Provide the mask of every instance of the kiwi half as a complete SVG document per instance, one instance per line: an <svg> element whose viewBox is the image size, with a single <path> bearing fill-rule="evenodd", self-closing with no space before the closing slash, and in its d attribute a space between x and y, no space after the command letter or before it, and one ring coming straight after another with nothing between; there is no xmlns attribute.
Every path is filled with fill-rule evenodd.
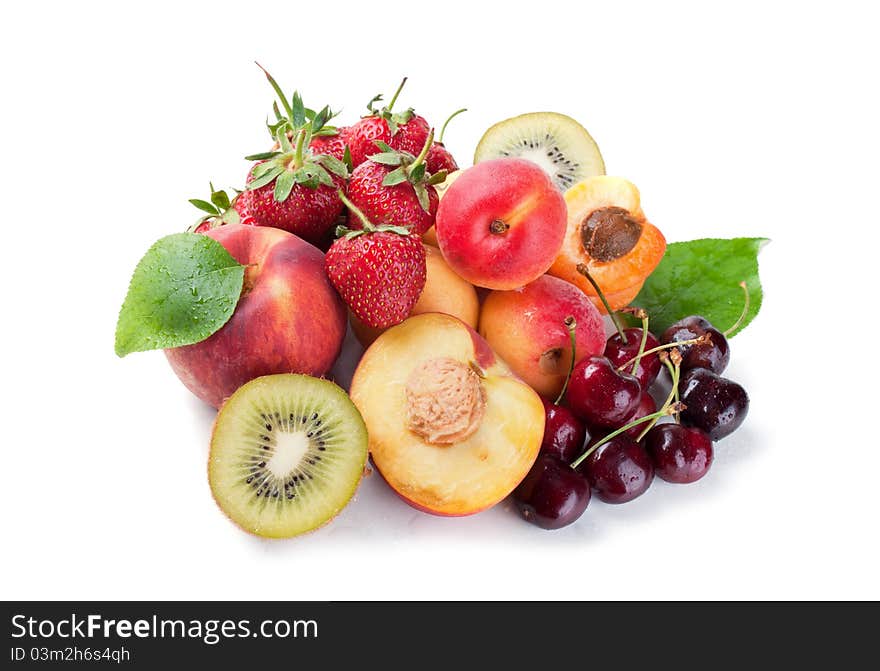
<svg viewBox="0 0 880 671"><path fill-rule="evenodd" d="M330 381L299 374L277 374L257 378L240 387L222 406L215 421L211 442L208 467L210 487L220 508L241 528L256 535L274 538L290 537L315 529L333 518L351 499L362 477L368 450L367 430L360 413L343 390Z"/></svg>
<svg viewBox="0 0 880 671"><path fill-rule="evenodd" d="M605 167L599 148L587 130L571 117L553 112L536 112L524 114L496 123L484 133L475 151L474 163L504 157L518 157L533 161L548 173L559 190L564 192L576 183L589 177L605 174Z"/></svg>

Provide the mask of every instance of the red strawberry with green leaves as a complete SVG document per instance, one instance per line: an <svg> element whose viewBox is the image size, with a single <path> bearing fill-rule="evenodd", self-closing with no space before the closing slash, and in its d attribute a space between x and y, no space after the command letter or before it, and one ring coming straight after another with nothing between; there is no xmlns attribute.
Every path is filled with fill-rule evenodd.
<svg viewBox="0 0 880 671"><path fill-rule="evenodd" d="M190 203L206 214L200 218L186 230L189 232L202 233L222 225L239 223L253 225L254 221L250 218L242 219L237 210L233 207L238 194L231 200L225 190L215 190L213 184L209 182L211 195L209 201L196 198L189 199Z"/></svg>
<svg viewBox="0 0 880 671"><path fill-rule="evenodd" d="M325 257L325 269L331 282L354 315L363 323L374 328L385 328L400 323L408 317L423 290L426 279L426 257L421 238L403 227L376 226L341 193L342 201L361 219L361 228L357 230L339 229L340 236L328 250Z"/></svg>
<svg viewBox="0 0 880 671"><path fill-rule="evenodd" d="M236 200L235 207L242 217L251 216L259 226L271 226L289 231L312 243L319 244L326 238L344 207L337 193L344 187L348 174L345 164L333 155L314 152L309 148L313 138L321 136L333 114L327 106L318 112L307 109L297 91L289 101L269 73L263 70L277 94L286 114L282 115L275 103L276 123L269 126L278 144L278 149L246 157L257 162L250 171L245 192Z"/></svg>
<svg viewBox="0 0 880 671"><path fill-rule="evenodd" d="M465 107L456 111L451 115L447 119L442 126L438 140L432 144L426 159L428 172L434 174L444 170L448 173L456 171L459 167L453 156L448 150L443 143L443 139L447 125L454 117L463 112L467 111Z"/></svg>
<svg viewBox="0 0 880 671"><path fill-rule="evenodd" d="M377 142L379 152L353 170L348 187L348 199L375 225L403 227L420 236L434 224L439 200L434 184L445 179L445 173L431 175L426 168L426 158L432 145L434 131L430 131L417 158L406 152L393 150L388 144ZM350 210L348 219L351 230L361 228L361 218Z"/></svg>
<svg viewBox="0 0 880 671"><path fill-rule="evenodd" d="M377 153L376 142L382 142L397 150L404 151L414 155L420 151L430 130L430 126L424 118L415 114L412 108L398 113L391 111L407 79L404 78L388 105L379 110L375 110L373 104L383 99L381 94L374 97L367 105L370 115L362 118L348 129L346 141L349 148L352 166L356 167L365 161L370 155Z"/></svg>

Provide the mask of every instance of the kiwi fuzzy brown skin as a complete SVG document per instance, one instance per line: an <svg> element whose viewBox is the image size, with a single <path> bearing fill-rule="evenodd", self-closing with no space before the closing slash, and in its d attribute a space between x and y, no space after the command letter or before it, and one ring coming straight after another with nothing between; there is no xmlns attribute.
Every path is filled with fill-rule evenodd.
<svg viewBox="0 0 880 671"><path fill-rule="evenodd" d="M352 499L365 473L367 457L367 443L366 428L359 413L343 390L328 380L295 374L278 374L258 378L244 385L228 399L214 420L207 473L212 496L220 509L231 522L247 533L259 538L281 539L304 535L322 527L334 519ZM229 511L237 504L233 497L242 496L241 501L247 503L246 497L254 496L253 492L239 489L230 490L229 474L216 464L218 445L218 432L221 422L244 421L237 417L230 421L224 417L224 409L231 403L237 403L255 387L272 385L277 379L288 385L286 389L270 390L274 399L277 393L289 392L290 384L300 380L305 381L304 394L320 389L328 390L334 398L323 399L319 397L312 399L307 411L312 414L316 409L314 402L327 404L322 410L327 413L317 424L325 422L325 426L330 426L332 421L337 420L336 434L342 436L343 441L336 440L326 454L330 455L348 452L333 463L338 463L344 458L346 463L335 469L331 477L315 486L339 486L343 489L330 497L334 499L327 511L321 511L317 520L310 520L311 526L304 526L293 531L285 530L280 531L270 523L263 526L249 526ZM266 433L273 434L283 426L289 430L290 425L282 415L286 415L290 409L289 405L281 411L261 413L258 419L254 417L258 423L267 422ZM249 467L253 473L256 467L246 463L246 456L227 451L223 458L227 461L241 458L241 465L236 464L234 468L243 471L235 476L236 481L245 474L244 469ZM266 489L264 505L271 504L283 507L287 486L286 482L283 490L278 486L275 490L276 494L271 499ZM307 424L306 415L290 415L297 424L301 424L300 433L313 426L317 417L311 416ZM309 449L302 454L294 467L302 481L306 481L301 469L304 460L315 466L308 458L313 445L309 441ZM344 415L335 417L332 412L335 403L344 403L347 407ZM259 406L251 399L247 399L247 411L255 411L266 406ZM277 444L266 455L260 467L265 469L265 462L272 460ZM228 494L230 501L225 501L219 492L222 487ZM291 469L281 479L286 481L295 470ZM307 509L303 516L314 517L313 511ZM309 495L299 491L300 498L295 505ZM255 525L262 521L259 513L255 517ZM258 500L261 495L257 492L255 496ZM263 446L263 450L269 450L269 446ZM295 514L297 510L290 510L290 514ZM270 429L269 423L277 425ZM287 500L295 498L292 493ZM280 485L276 479L272 484ZM309 474L309 480L316 479ZM274 434L270 440L275 441ZM325 444L318 440L319 445ZM217 480L223 480L220 485ZM267 444L270 439L266 437ZM327 499L322 499L321 504Z"/></svg>

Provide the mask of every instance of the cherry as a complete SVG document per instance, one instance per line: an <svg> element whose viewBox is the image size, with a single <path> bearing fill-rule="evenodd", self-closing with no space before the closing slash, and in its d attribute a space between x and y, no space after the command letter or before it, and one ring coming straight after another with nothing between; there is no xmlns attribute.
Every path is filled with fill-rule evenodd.
<svg viewBox="0 0 880 671"><path fill-rule="evenodd" d="M567 464L574 460L580 453L584 445L587 435L587 431L583 422L567 407L554 404L542 399L545 410L545 429L541 449L543 453L554 455L562 461Z"/></svg>
<svg viewBox="0 0 880 671"><path fill-rule="evenodd" d="M703 477L709 469L713 460L713 445L708 435L699 429L686 427L675 423L656 424L645 436L645 446L653 461L656 475L671 483L691 483Z"/></svg>
<svg viewBox="0 0 880 671"><path fill-rule="evenodd" d="M651 395L645 391L643 391L638 405L634 414L627 421L631 422L656 412L657 408L656 403ZM637 424L627 429L625 433L637 441L647 425L643 424Z"/></svg>
<svg viewBox="0 0 880 671"><path fill-rule="evenodd" d="M591 495L590 483L582 475L551 454L541 453L525 478L514 491L513 498L524 519L545 529L557 529L572 523L580 517L588 506Z"/></svg>
<svg viewBox="0 0 880 671"><path fill-rule="evenodd" d="M646 491L653 480L654 468L650 457L644 447L626 434L620 434L601 443L576 469L585 474L593 491L599 499L608 503L624 503L634 499ZM591 445L595 443L600 441L591 441Z"/></svg>
<svg viewBox="0 0 880 671"><path fill-rule="evenodd" d="M724 378L705 368L694 368L684 375L679 384L681 400L686 407L681 414L681 421L686 425L696 427L708 434L712 441L716 441L728 435L740 426L747 414L749 405L748 395L742 386L728 379Z"/></svg>
<svg viewBox="0 0 880 671"><path fill-rule="evenodd" d="M611 428L622 426L635 411L641 399L641 386L636 378L626 373L618 372L614 365L604 356L591 356L583 359L574 367L568 387L568 404L575 414L592 426Z"/></svg>
<svg viewBox="0 0 880 671"><path fill-rule="evenodd" d="M642 328L627 328L622 331L626 336L626 343L622 339L620 334L616 333L609 337L606 344L604 355L618 368L631 361L637 356L640 350L643 333ZM639 361L638 368L634 375L640 382L642 390L647 390L655 380L661 368L661 363L657 351L643 356ZM647 332L644 350L649 350L657 347L661 344L652 333ZM632 374L633 363L625 367L625 371Z"/></svg>
<svg viewBox="0 0 880 671"><path fill-rule="evenodd" d="M679 350L683 358L681 366L682 372L698 368L705 368L717 374L722 373L728 364L730 357L730 349L726 337L707 320L700 316L689 316L675 323L664 331L661 337L662 344L668 344L697 338L709 333L710 342L697 343L679 346Z"/></svg>

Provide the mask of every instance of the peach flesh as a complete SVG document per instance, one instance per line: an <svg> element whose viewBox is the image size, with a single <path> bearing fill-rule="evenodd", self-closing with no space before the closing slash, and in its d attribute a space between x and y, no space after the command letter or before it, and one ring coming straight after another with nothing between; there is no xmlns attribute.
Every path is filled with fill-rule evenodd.
<svg viewBox="0 0 880 671"><path fill-rule="evenodd" d="M351 396L367 423L373 464L392 489L415 508L440 515L468 515L489 507L505 498L525 476L537 456L543 435L544 411L540 398L497 358L482 338L461 321L445 314L432 313L415 316L383 333L364 355L351 384ZM448 423L443 414L448 412L453 419ZM414 420L419 425L414 432L410 427Z"/></svg>

